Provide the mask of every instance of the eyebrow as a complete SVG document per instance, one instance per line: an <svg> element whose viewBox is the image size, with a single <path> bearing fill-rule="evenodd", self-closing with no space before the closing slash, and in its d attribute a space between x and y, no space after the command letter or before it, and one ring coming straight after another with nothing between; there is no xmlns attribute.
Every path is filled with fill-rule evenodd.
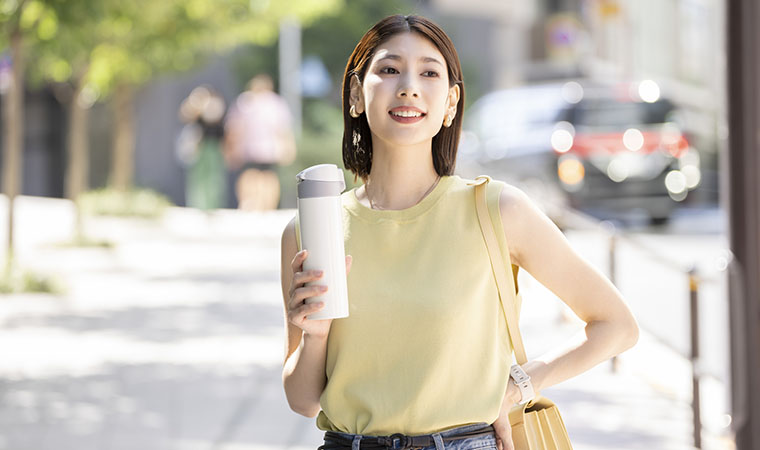
<svg viewBox="0 0 760 450"><path fill-rule="evenodd" d="M378 60L376 61L379 62L388 59L400 61L403 59L400 55L393 54L389 54ZM419 60L422 62L429 62L436 63L442 66L443 68L443 65L440 61L435 58L427 56L425 57L421 57Z"/></svg>

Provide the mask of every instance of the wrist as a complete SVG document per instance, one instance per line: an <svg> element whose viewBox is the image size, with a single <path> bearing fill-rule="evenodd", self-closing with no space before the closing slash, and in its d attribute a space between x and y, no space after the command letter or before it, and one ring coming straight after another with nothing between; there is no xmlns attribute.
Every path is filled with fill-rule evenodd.
<svg viewBox="0 0 760 450"><path fill-rule="evenodd" d="M509 378L506 396L507 401L506 402L510 408L515 405L520 404L522 394L520 390L515 383L511 376Z"/></svg>
<svg viewBox="0 0 760 450"><path fill-rule="evenodd" d="M533 387L536 393L537 393L547 387L545 383L546 373L546 363L536 360L531 360L522 365L523 370L530 376Z"/></svg>
<svg viewBox="0 0 760 450"><path fill-rule="evenodd" d="M303 333L303 338L304 342L325 343L326 343L328 336L327 334L323 335L319 334L307 333Z"/></svg>
<svg viewBox="0 0 760 450"><path fill-rule="evenodd" d="M536 398L537 392L534 388L530 377L520 364L513 364L510 369L510 377L511 379L518 389L520 393L520 398L517 403L522 404L526 403Z"/></svg>

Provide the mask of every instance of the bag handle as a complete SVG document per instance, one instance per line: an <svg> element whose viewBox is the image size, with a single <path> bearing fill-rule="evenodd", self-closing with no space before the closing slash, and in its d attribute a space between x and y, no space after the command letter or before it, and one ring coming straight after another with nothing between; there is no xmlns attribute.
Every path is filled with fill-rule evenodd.
<svg viewBox="0 0 760 450"><path fill-rule="evenodd" d="M514 301L508 303L507 298L508 293L514 293L513 300L517 295L514 277L506 276L507 272L505 267L492 222L489 217L486 199L486 188L491 178L486 175L476 177L475 187L476 208L480 225L487 247L499 294L507 324L510 338L517 363L521 365L526 363L527 359L517 319ZM507 248L506 261L512 266Z"/></svg>

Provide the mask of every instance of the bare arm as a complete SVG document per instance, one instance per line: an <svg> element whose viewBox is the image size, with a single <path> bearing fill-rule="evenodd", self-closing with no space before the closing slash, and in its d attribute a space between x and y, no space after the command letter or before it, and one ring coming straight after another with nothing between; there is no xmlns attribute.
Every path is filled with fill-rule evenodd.
<svg viewBox="0 0 760 450"><path fill-rule="evenodd" d="M307 417L315 417L320 409L319 400L327 382L325 367L328 334L332 320L310 320L305 317L323 308L322 303L304 304L306 298L322 294L318 286L304 287L304 283L318 279L322 276L309 272L303 272L303 262L308 256L306 251L298 252L295 233L295 220L293 219L284 230L281 243L281 277L286 333L285 358L282 377L287 400L292 410ZM347 272L350 268L351 257L347 257Z"/></svg>
<svg viewBox="0 0 760 450"><path fill-rule="evenodd" d="M572 248L564 235L548 217L536 207L524 192L510 185L505 185L500 198L500 211L506 237L513 262L524 269L566 303L578 317L586 323L584 330L566 345L527 363L524 367L530 376L535 389L539 390L556 384L588 370L599 363L632 347L638 341L638 325L617 288L600 272L586 261Z"/></svg>
<svg viewBox="0 0 760 450"><path fill-rule="evenodd" d="M232 170L236 170L243 164L243 156L239 147L242 145L243 127L242 119L236 106L232 106L225 121L224 130L224 135L222 143L222 153L227 167Z"/></svg>
<svg viewBox="0 0 760 450"><path fill-rule="evenodd" d="M601 362L635 345L638 338L638 325L619 292L611 282L577 253L554 223L519 189L507 184L501 192L499 207L512 262L525 269L569 306L578 317L586 323L585 329L572 340L559 348L523 365L523 369L529 374L534 389L538 391L566 380L586 371ZM519 390L510 378L501 407L499 417L493 424L497 440L497 447L501 450L513 450L512 434L508 416L510 409L522 398Z"/></svg>
<svg viewBox="0 0 760 450"><path fill-rule="evenodd" d="M281 130L280 140L280 144L282 147L282 157L280 161L279 160L279 165L283 166L287 166L291 164L295 161L297 152L296 143L295 137L293 133L290 129Z"/></svg>

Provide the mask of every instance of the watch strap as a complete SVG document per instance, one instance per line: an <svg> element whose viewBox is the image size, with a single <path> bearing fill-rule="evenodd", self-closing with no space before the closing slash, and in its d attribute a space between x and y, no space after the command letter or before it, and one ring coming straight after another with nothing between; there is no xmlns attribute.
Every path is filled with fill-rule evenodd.
<svg viewBox="0 0 760 450"><path fill-rule="evenodd" d="M520 365L516 364L510 368L510 376L514 381L521 393L521 397L520 404L525 403L535 398L535 393L530 377Z"/></svg>

